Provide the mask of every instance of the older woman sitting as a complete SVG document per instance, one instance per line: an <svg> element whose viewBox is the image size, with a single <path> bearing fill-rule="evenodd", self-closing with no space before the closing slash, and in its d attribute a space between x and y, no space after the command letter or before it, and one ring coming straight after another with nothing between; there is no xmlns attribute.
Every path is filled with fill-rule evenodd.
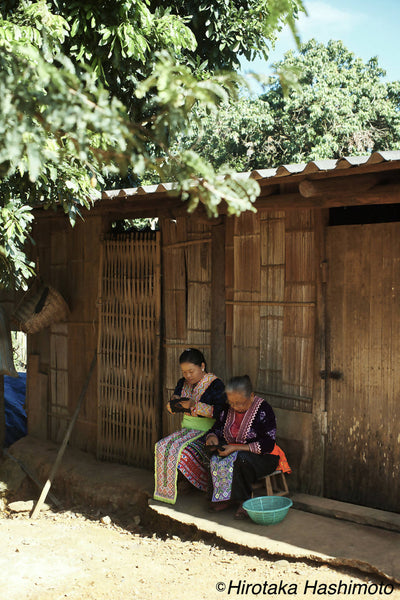
<svg viewBox="0 0 400 600"><path fill-rule="evenodd" d="M252 496L252 486L260 477L273 473L278 467L285 473L291 472L284 453L275 443L276 421L273 410L267 402L253 393L250 378L246 375L231 378L225 388L230 408L223 409L206 437L206 447L218 447L210 462L210 467L213 491L210 511L223 510L235 503L240 505L234 518L244 518L246 514L241 503Z"/></svg>

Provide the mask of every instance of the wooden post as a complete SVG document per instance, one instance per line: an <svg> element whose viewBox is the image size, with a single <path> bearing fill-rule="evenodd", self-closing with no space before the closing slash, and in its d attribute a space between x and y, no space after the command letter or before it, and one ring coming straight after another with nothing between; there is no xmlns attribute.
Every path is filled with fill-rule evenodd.
<svg viewBox="0 0 400 600"><path fill-rule="evenodd" d="M54 464L50 474L44 486L38 501L35 506L31 515L31 519L35 519L45 501L55 475L61 462L64 453L73 428L78 416L90 382L91 376L95 367L97 359L97 353L95 353L90 367L89 372L84 384L74 413L64 437L62 444L59 450Z"/></svg>
<svg viewBox="0 0 400 600"><path fill-rule="evenodd" d="M225 218L220 224L212 227L212 248L211 255L212 265L211 288L211 371L225 381L226 373L226 354L225 333L226 329L225 294Z"/></svg>
<svg viewBox="0 0 400 600"><path fill-rule="evenodd" d="M328 211L315 211L315 252L316 274L316 303L314 367L313 398L313 452L310 467L310 493L317 495L323 495L324 483L326 420L326 381L321 379L320 372L326 368L326 301L325 294L327 271L328 266L326 262L325 243L326 228L328 219Z"/></svg>

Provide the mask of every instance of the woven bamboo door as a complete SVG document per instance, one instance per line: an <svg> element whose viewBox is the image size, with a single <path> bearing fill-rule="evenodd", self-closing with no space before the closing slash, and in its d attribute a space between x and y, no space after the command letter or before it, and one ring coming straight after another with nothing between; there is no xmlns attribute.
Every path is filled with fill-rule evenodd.
<svg viewBox="0 0 400 600"><path fill-rule="evenodd" d="M160 244L158 232L137 232L107 239L103 242L100 269L99 294L98 385L98 421L97 454L100 459L120 462L146 468L153 466L154 444L159 436L159 405L160 303L161 296L160 267Z"/></svg>

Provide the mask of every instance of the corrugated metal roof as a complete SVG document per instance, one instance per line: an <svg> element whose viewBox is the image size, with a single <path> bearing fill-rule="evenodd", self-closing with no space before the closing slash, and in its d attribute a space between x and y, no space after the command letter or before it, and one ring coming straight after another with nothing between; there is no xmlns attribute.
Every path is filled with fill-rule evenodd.
<svg viewBox="0 0 400 600"><path fill-rule="evenodd" d="M374 152L370 155L345 157L338 159L325 159L312 161L305 163L282 165L276 168L262 169L236 174L241 178L246 179L251 178L268 183L275 178L288 177L295 175L308 174L349 169L370 164L373 165L396 161L400 161L400 151L383 151L379 152ZM166 183L116 190L107 190L102 193L102 199L120 198L139 195L148 195L156 193L165 193L177 188L177 183Z"/></svg>

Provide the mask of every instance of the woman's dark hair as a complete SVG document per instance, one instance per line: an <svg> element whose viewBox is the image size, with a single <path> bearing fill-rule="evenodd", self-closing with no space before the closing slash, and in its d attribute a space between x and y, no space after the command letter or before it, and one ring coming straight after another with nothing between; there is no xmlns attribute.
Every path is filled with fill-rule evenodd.
<svg viewBox="0 0 400 600"><path fill-rule="evenodd" d="M203 353L199 350L195 348L188 348L183 351L179 358L179 364L185 363L185 362L194 364L200 367L202 366L202 363L204 363L206 372L206 362Z"/></svg>
<svg viewBox="0 0 400 600"><path fill-rule="evenodd" d="M251 398L250 397L253 391L251 379L248 375L244 375L240 376L231 377L225 387L225 392L238 392L242 394L247 398Z"/></svg>

